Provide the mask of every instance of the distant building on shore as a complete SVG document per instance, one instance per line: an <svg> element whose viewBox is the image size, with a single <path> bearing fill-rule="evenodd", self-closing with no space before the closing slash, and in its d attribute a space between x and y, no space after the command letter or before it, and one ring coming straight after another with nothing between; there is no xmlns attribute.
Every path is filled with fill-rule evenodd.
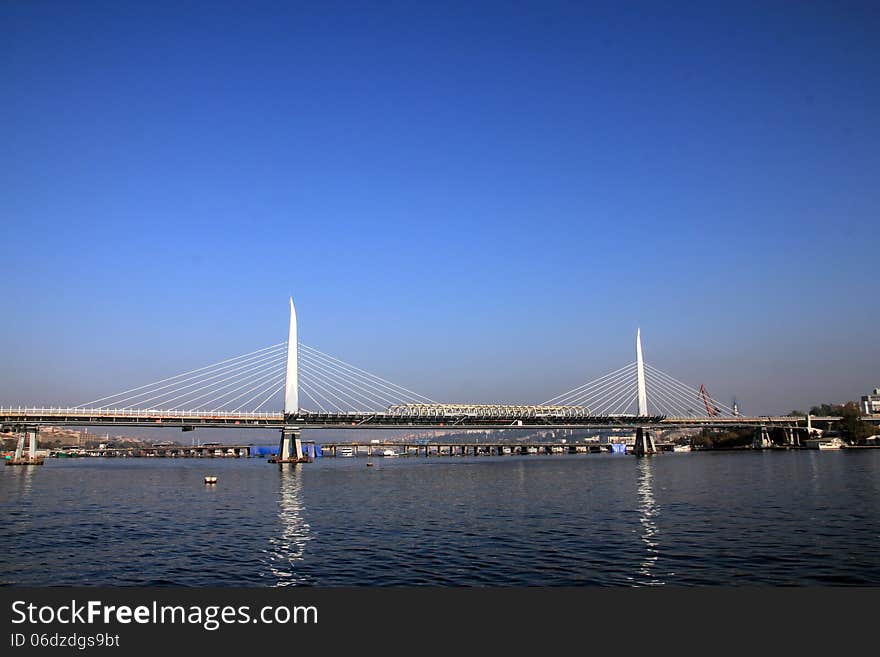
<svg viewBox="0 0 880 657"><path fill-rule="evenodd" d="M880 414L880 388L875 388L872 394L862 396L860 405L862 414L867 415Z"/></svg>

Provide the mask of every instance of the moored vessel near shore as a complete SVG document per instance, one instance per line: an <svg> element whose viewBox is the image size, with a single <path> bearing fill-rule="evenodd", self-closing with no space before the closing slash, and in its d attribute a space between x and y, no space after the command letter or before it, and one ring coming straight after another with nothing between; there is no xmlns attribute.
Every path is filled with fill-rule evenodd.
<svg viewBox="0 0 880 657"><path fill-rule="evenodd" d="M812 439L805 441L805 447L809 449L828 450L837 450L846 447L846 443L841 439L837 437L828 437L830 438Z"/></svg>
<svg viewBox="0 0 880 657"><path fill-rule="evenodd" d="M691 445L675 445L673 448L673 452L688 452L692 451L692 449Z"/></svg>

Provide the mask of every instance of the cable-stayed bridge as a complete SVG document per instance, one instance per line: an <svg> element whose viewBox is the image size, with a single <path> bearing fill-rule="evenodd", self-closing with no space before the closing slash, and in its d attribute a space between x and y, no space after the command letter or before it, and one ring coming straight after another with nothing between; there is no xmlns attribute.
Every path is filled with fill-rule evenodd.
<svg viewBox="0 0 880 657"><path fill-rule="evenodd" d="M535 405L509 404L442 403L298 341L296 312L291 298L288 339L254 351L69 407L0 406L0 424L26 432L31 427L33 452L37 425L174 427L189 431L198 427L273 428L282 431L281 459L301 459L300 430L317 428L349 429L438 428L561 428L764 425L796 426L806 418L742 417L737 408L718 401L702 387L694 388L644 361L640 331L636 337L636 361Z"/></svg>

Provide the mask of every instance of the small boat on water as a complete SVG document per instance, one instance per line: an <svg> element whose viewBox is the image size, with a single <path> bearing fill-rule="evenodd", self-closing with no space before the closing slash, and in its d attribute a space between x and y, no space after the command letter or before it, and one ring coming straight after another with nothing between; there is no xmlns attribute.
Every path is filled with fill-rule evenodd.
<svg viewBox="0 0 880 657"><path fill-rule="evenodd" d="M846 446L846 443L838 437L829 437L831 438L813 439L807 440L804 446L810 449L827 450L835 450L840 449Z"/></svg>
<svg viewBox="0 0 880 657"><path fill-rule="evenodd" d="M673 448L673 452L688 452L692 451L692 449L691 445L675 445Z"/></svg>
<svg viewBox="0 0 880 657"><path fill-rule="evenodd" d="M354 457L354 447L338 447L336 453L337 456L342 457Z"/></svg>
<svg viewBox="0 0 880 657"><path fill-rule="evenodd" d="M385 449L381 452L381 456L386 457L397 457L400 455L392 449Z"/></svg>

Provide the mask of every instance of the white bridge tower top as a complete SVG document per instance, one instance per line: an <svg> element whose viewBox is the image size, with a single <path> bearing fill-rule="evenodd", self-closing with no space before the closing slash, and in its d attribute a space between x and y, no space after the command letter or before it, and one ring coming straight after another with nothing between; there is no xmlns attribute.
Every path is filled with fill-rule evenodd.
<svg viewBox="0 0 880 657"><path fill-rule="evenodd" d="M640 332L640 327L637 331L636 351L637 357L637 375L638 397L638 416L647 416L648 414L646 389L644 365Z"/></svg>
<svg viewBox="0 0 880 657"><path fill-rule="evenodd" d="M298 346L296 313L293 301L291 296L289 303L290 310L289 331L287 346L287 359L285 385L284 410L285 415L290 414L294 414L299 411L298 378Z"/></svg>

